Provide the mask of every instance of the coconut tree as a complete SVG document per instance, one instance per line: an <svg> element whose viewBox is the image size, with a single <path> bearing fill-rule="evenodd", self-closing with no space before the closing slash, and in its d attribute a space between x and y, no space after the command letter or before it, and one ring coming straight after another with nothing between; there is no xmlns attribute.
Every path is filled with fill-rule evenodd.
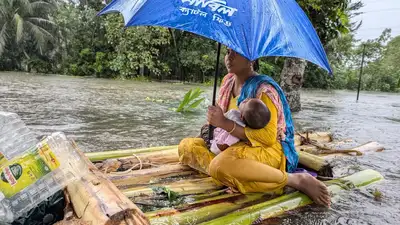
<svg viewBox="0 0 400 225"><path fill-rule="evenodd" d="M57 5L54 0L0 0L0 57L6 58L12 62L11 67L17 67L19 63L17 63L23 56L29 58L29 53L35 51L42 55L48 46L54 41L55 25L51 19L51 12L56 9Z"/></svg>

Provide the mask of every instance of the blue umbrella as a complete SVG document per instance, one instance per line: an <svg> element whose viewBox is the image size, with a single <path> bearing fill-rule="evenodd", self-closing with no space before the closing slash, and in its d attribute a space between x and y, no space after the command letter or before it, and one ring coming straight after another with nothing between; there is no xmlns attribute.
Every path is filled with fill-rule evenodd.
<svg viewBox="0 0 400 225"><path fill-rule="evenodd" d="M315 64L332 73L324 50L314 28L306 15L295 0L114 0L98 14L103 14L115 12L120 12L124 18L125 26L160 26L179 29L197 34L214 40L219 43L218 48L213 97L213 105L215 105L219 58L221 43L232 49L243 56L252 61L264 56L278 56L302 58Z"/></svg>

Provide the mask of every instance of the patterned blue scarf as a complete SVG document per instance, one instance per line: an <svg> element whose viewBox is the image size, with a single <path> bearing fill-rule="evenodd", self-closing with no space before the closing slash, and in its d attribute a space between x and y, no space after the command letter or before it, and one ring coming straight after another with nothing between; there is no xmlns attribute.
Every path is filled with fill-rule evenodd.
<svg viewBox="0 0 400 225"><path fill-rule="evenodd" d="M299 158L298 154L295 149L294 142L294 128L292 120L291 111L285 95L283 91L279 85L270 77L265 75L259 75L248 78L242 88L241 93L238 99L237 105L239 106L241 102L248 98L257 98L257 91L260 84L265 83L272 85L278 93L280 97L283 107L286 125L286 130L285 134L286 136L285 140L282 140L281 143L287 162L287 172L294 172L296 169L298 164Z"/></svg>

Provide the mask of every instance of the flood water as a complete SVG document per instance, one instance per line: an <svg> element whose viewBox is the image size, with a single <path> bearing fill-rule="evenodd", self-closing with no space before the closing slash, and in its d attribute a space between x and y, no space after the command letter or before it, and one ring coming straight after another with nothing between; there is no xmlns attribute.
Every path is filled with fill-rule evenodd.
<svg viewBox="0 0 400 225"><path fill-rule="evenodd" d="M159 83L155 82L149 83L63 76L43 76L18 73L0 73L0 110L18 113L34 132L39 136L49 134L56 131L62 131L75 140L82 149L87 152L177 144L184 137L197 135L201 126L206 120L205 113L206 105L211 102L207 99L202 108L191 114L183 114L172 111L186 92L196 86L190 85ZM311 207L284 218L266 222L270 224L336 224L361 225L400 224L400 94L361 92L360 99L356 104L356 93L345 91L307 91L302 92L303 111L293 115L297 130L331 131L337 139L352 139L360 144L370 141L377 141L384 145L386 149L383 153L373 153L357 158L348 158L335 162L336 175L357 170L370 168L382 172L386 181L362 189L343 193L333 201L332 208L328 210ZM371 193L375 188L383 193L383 201L375 201ZM207 98L211 98L211 87L202 87Z"/></svg>

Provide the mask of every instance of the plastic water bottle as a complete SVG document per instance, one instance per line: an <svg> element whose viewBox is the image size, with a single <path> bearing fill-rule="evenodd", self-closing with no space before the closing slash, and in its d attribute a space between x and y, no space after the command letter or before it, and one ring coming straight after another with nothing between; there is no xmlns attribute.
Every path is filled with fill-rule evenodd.
<svg viewBox="0 0 400 225"><path fill-rule="evenodd" d="M0 161L0 224L5 223L10 223L46 199L65 187L71 182L80 178L88 171L86 164L80 154L63 133L55 133L39 142L35 140L28 128L24 128L15 115L2 113L9 119L12 118L12 122L6 122L7 125L1 128L0 139L0 144L5 144L8 148L0 147L3 157ZM27 143L35 143L24 150L20 150L27 146ZM21 134L23 141L17 138L17 133ZM10 139L8 139L8 133L3 133L4 130L10 132ZM10 142L15 140L15 146Z"/></svg>
<svg viewBox="0 0 400 225"><path fill-rule="evenodd" d="M38 141L33 134L17 114L8 112L0 112L0 162L2 157L4 159L11 159L21 154L29 148L36 144Z"/></svg>

